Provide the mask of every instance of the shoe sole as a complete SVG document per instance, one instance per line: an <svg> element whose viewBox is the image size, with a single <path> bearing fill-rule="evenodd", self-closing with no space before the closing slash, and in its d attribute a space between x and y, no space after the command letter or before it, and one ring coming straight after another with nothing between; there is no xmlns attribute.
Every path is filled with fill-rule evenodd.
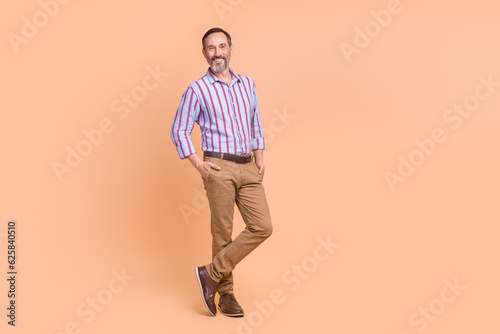
<svg viewBox="0 0 500 334"><path fill-rule="evenodd" d="M207 309L212 316L213 316L217 315L213 313L210 309L205 299L204 292L203 294L203 289L201 281L199 274L198 267L195 268L195 269L197 280L199 284L200 289L202 297L202 298Z"/></svg>
<svg viewBox="0 0 500 334"><path fill-rule="evenodd" d="M237 318L240 317L244 317L244 313L240 314L228 314L223 312L223 311L219 304L218 307L221 313L222 314L226 316L231 317Z"/></svg>

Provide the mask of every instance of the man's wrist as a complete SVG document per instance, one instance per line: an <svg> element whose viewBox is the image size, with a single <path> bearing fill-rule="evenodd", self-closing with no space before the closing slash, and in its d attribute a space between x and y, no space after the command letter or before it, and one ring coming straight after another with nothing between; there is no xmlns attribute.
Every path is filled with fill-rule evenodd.
<svg viewBox="0 0 500 334"><path fill-rule="evenodd" d="M202 165L203 161L200 159L196 153L194 153L187 157L187 158L196 169L199 170L201 165Z"/></svg>
<svg viewBox="0 0 500 334"><path fill-rule="evenodd" d="M263 164L263 150L261 149L255 149L257 150L253 150L254 160L255 158L255 163L261 165L259 164Z"/></svg>

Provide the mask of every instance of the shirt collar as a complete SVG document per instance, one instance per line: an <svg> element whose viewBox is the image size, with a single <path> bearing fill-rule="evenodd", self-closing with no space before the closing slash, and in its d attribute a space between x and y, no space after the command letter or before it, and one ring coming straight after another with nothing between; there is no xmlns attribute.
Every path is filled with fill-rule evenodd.
<svg viewBox="0 0 500 334"><path fill-rule="evenodd" d="M220 82L220 81L212 72L210 68L208 68L207 73L206 75L211 85L218 81ZM231 85L236 82L241 82L241 77L235 72L230 67L229 69L230 73L232 74L232 78Z"/></svg>

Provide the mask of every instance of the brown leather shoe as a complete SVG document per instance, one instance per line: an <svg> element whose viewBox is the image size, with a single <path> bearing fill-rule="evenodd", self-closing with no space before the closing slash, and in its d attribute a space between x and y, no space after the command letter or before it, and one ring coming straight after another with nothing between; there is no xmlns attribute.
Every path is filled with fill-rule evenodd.
<svg viewBox="0 0 500 334"><path fill-rule="evenodd" d="M217 311L214 299L216 293L218 288L219 283L212 280L209 275L204 265L196 268L196 274L197 278L201 291L204 303L207 309L213 317L216 315Z"/></svg>
<svg viewBox="0 0 500 334"><path fill-rule="evenodd" d="M244 311L235 298L233 294L223 294L225 295L220 296L218 305L220 310L223 315L231 317L243 317L244 315Z"/></svg>

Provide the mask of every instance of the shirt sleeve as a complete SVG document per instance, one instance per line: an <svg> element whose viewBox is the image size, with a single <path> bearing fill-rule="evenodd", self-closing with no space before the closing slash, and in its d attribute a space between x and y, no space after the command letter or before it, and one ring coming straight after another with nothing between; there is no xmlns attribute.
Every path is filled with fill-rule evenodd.
<svg viewBox="0 0 500 334"><path fill-rule="evenodd" d="M197 97L193 89L190 86L183 95L174 119L171 130L171 138L176 148L180 158L183 159L196 152L191 138L191 134L194 128L194 124L198 117L200 112L200 105Z"/></svg>
<svg viewBox="0 0 500 334"><path fill-rule="evenodd" d="M257 93L255 83L253 87L252 105L253 111L252 109L251 124L252 146L252 150L265 149L265 142L261 119L259 110Z"/></svg>

